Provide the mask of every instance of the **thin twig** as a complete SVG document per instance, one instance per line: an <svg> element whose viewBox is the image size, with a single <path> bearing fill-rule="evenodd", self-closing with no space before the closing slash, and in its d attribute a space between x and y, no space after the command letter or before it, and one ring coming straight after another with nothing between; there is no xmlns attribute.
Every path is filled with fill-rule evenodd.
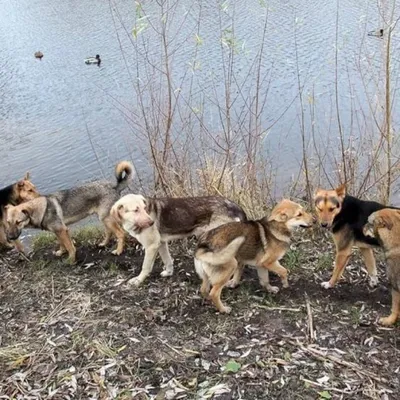
<svg viewBox="0 0 400 400"><path fill-rule="evenodd" d="M306 293L305 296L306 306L308 319L307 320L308 330L310 341L313 342L315 341L316 337L313 325L313 317L310 302L308 297Z"/></svg>

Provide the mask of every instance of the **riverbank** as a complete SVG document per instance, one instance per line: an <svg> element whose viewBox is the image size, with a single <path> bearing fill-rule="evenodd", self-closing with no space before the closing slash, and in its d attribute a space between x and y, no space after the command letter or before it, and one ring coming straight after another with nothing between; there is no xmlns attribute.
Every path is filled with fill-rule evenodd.
<svg viewBox="0 0 400 400"><path fill-rule="evenodd" d="M379 263L380 286L370 290L358 256L354 256L338 288L327 291L320 287L320 282L327 279L332 269L333 248L329 237L300 237L282 262L290 271L290 288L275 295L266 294L260 287L254 270L246 270L240 288L224 291L222 296L233 309L231 315L221 315L198 295L200 283L193 267L192 243L171 246L176 268L174 276L167 279L160 278L161 264L158 259L153 274L141 288L126 286L127 280L138 273L143 259L143 251L130 240L128 250L119 257L112 256L109 249L99 249L96 245L101 233L98 228L86 227L75 232L78 261L77 265L71 266L53 256L54 240L43 233L33 239L33 253L28 260L12 252L0 254L0 316L0 392L5 399L17 398L54 399L75 398L120 399L363 399L395 399L399 388L399 371L398 326L390 329L377 326L376 319L390 311L390 299L382 259ZM279 286L276 277L271 278Z"/></svg>

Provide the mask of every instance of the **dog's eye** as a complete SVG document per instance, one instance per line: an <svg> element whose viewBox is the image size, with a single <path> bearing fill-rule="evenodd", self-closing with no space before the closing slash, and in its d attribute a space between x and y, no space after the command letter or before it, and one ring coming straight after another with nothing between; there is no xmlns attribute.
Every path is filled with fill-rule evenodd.
<svg viewBox="0 0 400 400"><path fill-rule="evenodd" d="M334 211L336 207L330 207L329 210L329 212L333 212Z"/></svg>
<svg viewBox="0 0 400 400"><path fill-rule="evenodd" d="M319 212L323 212L323 210L321 208L317 207L317 209Z"/></svg>
<svg viewBox="0 0 400 400"><path fill-rule="evenodd" d="M300 217L304 214L301 212L300 212L296 215L299 217Z"/></svg>

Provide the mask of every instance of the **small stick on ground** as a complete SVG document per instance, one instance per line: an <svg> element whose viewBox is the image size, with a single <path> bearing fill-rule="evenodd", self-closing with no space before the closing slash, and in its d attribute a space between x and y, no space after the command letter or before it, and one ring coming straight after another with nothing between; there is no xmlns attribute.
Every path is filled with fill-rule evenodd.
<svg viewBox="0 0 400 400"><path fill-rule="evenodd" d="M333 362L351 369L357 373L361 375L366 376L378 382L383 383L387 383L386 379L382 378L374 373L367 370L363 367L355 363L344 360L332 355L327 354L324 352L313 347L308 346L306 347L300 343L290 340L289 339L289 343L298 347L303 351L314 356L314 357L323 361L329 360Z"/></svg>
<svg viewBox="0 0 400 400"><path fill-rule="evenodd" d="M307 311L308 319L307 321L309 338L310 338L310 342L314 342L316 338L316 337L313 325L313 317L311 307L308 296L309 295L305 294L306 307Z"/></svg>

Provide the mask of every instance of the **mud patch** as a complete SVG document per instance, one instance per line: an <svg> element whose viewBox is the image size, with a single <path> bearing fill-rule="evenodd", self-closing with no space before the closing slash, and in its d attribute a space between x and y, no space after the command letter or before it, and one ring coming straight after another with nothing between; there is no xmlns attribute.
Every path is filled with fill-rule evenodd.
<svg viewBox="0 0 400 400"><path fill-rule="evenodd" d="M35 252L28 261L12 253L2 253L0 261L1 282L0 287L0 392L4 398L181 399L366 399L396 399L398 394L400 363L398 341L399 328L386 329L376 325L377 317L389 313L390 299L383 268L380 264L380 286L371 290L358 258L354 256L339 286L327 291L319 285L330 276L332 250L330 245L321 250L321 243L310 239L298 243L283 262L290 270L291 287L274 295L266 294L259 285L255 271L247 268L239 288L223 290L222 299L233 308L231 315L221 315L198 294L200 284L193 267L192 244L173 246L172 253L175 259L175 272L172 278L160 278L161 262L157 260L153 273L140 288L127 286L127 280L138 274L143 260L143 252L132 241L122 256L116 257L107 249L99 249L94 245L78 247L78 265L70 266L53 256L51 247ZM272 277L273 284L281 286L278 278Z"/></svg>

